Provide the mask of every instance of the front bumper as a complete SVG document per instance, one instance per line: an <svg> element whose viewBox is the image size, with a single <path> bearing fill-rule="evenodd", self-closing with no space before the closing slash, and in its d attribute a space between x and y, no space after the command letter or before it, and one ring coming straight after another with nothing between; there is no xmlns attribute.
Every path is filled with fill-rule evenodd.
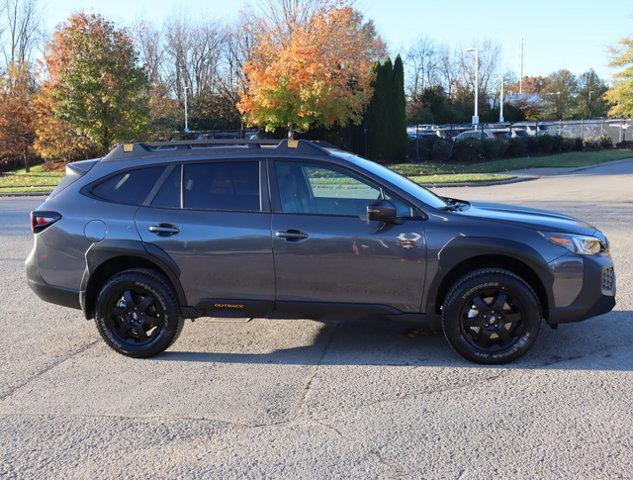
<svg viewBox="0 0 633 480"><path fill-rule="evenodd" d="M554 272L554 305L550 306L548 322L554 324L580 321L610 312L616 305L615 295L616 291L615 275L612 260L606 256L588 256L566 255L565 258L558 259L550 265ZM578 285L578 292L573 286ZM569 298L570 290L573 295ZM555 287L558 281L558 289Z"/></svg>
<svg viewBox="0 0 633 480"><path fill-rule="evenodd" d="M76 309L81 309L79 298L79 291L49 284L43 279L38 270L36 256L33 250L27 259L25 263L28 284L38 297L44 301Z"/></svg>

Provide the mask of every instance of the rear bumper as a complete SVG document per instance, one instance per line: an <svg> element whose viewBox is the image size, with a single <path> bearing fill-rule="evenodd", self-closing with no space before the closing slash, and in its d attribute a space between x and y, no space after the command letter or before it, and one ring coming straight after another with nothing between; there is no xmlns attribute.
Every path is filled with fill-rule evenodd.
<svg viewBox="0 0 633 480"><path fill-rule="evenodd" d="M32 252L27 259L25 263L27 278L27 282L29 286L39 298L47 302L56 304L76 309L81 309L79 298L79 290L70 289L62 287L51 285L44 281L44 280L38 272L34 252Z"/></svg>
<svg viewBox="0 0 633 480"><path fill-rule="evenodd" d="M613 263L609 257L583 257L582 262L582 288L572 303L566 306L550 308L548 320L550 324L567 323L580 321L610 312L616 305L615 295L616 291Z"/></svg>

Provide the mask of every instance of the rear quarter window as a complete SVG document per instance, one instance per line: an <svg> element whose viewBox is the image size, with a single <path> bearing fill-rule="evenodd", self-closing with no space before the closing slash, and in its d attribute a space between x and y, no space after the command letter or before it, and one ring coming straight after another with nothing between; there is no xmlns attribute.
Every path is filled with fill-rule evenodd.
<svg viewBox="0 0 633 480"><path fill-rule="evenodd" d="M152 188L164 170L166 166L153 167L133 169L121 172L110 177L100 182L93 187L91 192L95 196L101 199L112 202L133 205L140 205L144 202Z"/></svg>

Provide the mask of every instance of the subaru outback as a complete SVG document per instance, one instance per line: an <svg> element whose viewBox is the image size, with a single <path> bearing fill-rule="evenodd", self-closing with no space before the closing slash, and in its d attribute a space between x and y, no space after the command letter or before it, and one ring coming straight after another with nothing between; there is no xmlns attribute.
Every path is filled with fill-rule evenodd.
<svg viewBox="0 0 633 480"><path fill-rule="evenodd" d="M185 319L201 317L342 318L380 317L440 321L449 344L468 360L488 364L510 362L525 353L534 343L543 322L554 328L560 323L577 321L608 312L615 306L615 279L608 241L601 231L570 216L535 209L441 197L381 165L318 142L227 140L199 142L136 143L120 145L102 158L69 163L63 180L39 208L30 214L35 244L26 262L28 284L42 300L82 310L86 319L94 319L100 336L115 352L134 357L149 357L168 349L181 333Z"/></svg>

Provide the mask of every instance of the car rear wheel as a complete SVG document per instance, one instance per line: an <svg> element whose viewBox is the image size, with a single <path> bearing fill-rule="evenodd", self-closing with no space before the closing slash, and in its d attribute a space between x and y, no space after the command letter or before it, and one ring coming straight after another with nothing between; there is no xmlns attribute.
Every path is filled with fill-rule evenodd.
<svg viewBox="0 0 633 480"><path fill-rule="evenodd" d="M163 351L173 344L181 332L184 322L181 316L177 300L171 288L163 277L154 271L145 269L135 269L122 272L112 277L102 288L97 298L95 317L96 326L101 336L108 345L117 352L127 356L139 358L150 357Z"/></svg>
<svg viewBox="0 0 633 480"><path fill-rule="evenodd" d="M509 271L498 269L483 269L471 273L460 279L449 292L442 307L442 323L445 336L453 348L468 360L485 364L501 364L515 360L528 351L536 339L540 330L541 320L541 311L538 300L533 290L523 279Z"/></svg>

